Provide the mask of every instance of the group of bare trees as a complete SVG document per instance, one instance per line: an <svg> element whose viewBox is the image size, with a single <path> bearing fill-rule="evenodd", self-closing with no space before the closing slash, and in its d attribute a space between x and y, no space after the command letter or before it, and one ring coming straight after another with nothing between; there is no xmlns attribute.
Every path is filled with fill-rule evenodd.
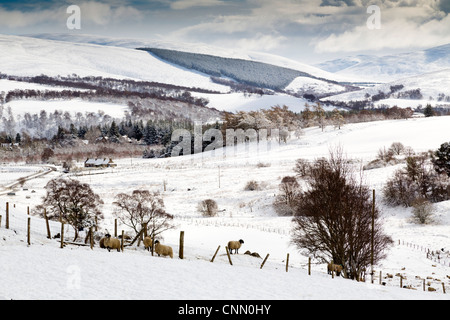
<svg viewBox="0 0 450 320"><path fill-rule="evenodd" d="M321 158L311 162L303 159L297 160L294 170L297 175L283 177L279 187L280 191L273 204L278 215L293 216L293 224L292 241L300 250L322 262L333 262L343 267L343 273L345 278L358 279L371 266L385 258L386 249L393 243L391 238L383 232L379 210L375 202L375 195L363 182L364 178L361 169L357 170L349 159L344 156L341 149L331 150L329 158ZM448 164L450 146L445 142L438 151L427 154L417 154L398 143L394 143L389 150L393 154L407 153L405 168L397 170L393 178L387 181L383 191L383 199L385 203L394 206L402 205L406 207L413 207L413 219L421 223L429 223L433 212L432 203L450 199L450 172Z"/></svg>
<svg viewBox="0 0 450 320"><path fill-rule="evenodd" d="M90 186L86 183L82 183L77 180L57 178L48 182L46 186L46 195L43 199L43 203L39 205L33 210L38 214L42 216L46 215L48 219L67 223L73 227L75 234L74 241L76 241L80 232L85 228L96 226L103 218L101 207L104 203L100 196L94 192ZM133 230L137 235L141 230L142 226L147 225L147 234L153 237L157 237L163 232L173 228L172 222L173 216L166 212L164 202L162 197L159 193L146 190L134 190L131 194L121 193L116 196L113 204L115 207L114 215L125 225Z"/></svg>
<svg viewBox="0 0 450 320"><path fill-rule="evenodd" d="M290 176L283 178L280 187L280 192L274 203L275 208L278 213L284 215L293 215L293 222L292 241L297 247L308 255L323 263L333 261L334 264L343 266L343 277L359 280L364 272L371 266L384 258L386 249L392 244L392 239L383 232L379 211L374 202L371 190L364 185L361 178L354 169L352 163L344 157L342 150L338 149L331 152L328 159L323 158L315 160L311 163L304 160L299 160L296 167L297 177ZM302 188L297 179L302 179L306 187Z"/></svg>

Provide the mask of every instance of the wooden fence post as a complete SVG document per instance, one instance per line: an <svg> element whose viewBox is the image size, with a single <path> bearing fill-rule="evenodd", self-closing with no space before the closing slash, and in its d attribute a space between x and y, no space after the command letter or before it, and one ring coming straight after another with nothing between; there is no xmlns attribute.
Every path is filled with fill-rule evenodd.
<svg viewBox="0 0 450 320"><path fill-rule="evenodd" d="M233 265L232 262L229 251L229 250L227 246L225 247L227 254L230 265Z"/></svg>
<svg viewBox="0 0 450 320"><path fill-rule="evenodd" d="M5 228L8 229L9 229L9 202L6 202L6 215Z"/></svg>
<svg viewBox="0 0 450 320"><path fill-rule="evenodd" d="M91 250L93 250L94 244L94 240L93 235L94 231L92 230L95 228L91 227L90 228L90 232L89 230L90 236L90 246Z"/></svg>
<svg viewBox="0 0 450 320"><path fill-rule="evenodd" d="M179 253L179 257L180 259L184 259L184 231L180 231L180 242Z"/></svg>
<svg viewBox="0 0 450 320"><path fill-rule="evenodd" d="M446 293L446 291L444 282L442 282L443 292L445 295Z"/></svg>
<svg viewBox="0 0 450 320"><path fill-rule="evenodd" d="M220 248L220 245L219 245L215 253L210 262L212 262L210 263L214 262L214 260Z"/></svg>
<svg viewBox="0 0 450 320"><path fill-rule="evenodd" d="M2 215L0 215L0 226L1 228Z"/></svg>
<svg viewBox="0 0 450 320"><path fill-rule="evenodd" d="M49 221L46 213L46 209L44 209L44 217L46 221L47 234L47 238L50 239L51 239L51 232L49 224Z"/></svg>
<svg viewBox="0 0 450 320"><path fill-rule="evenodd" d="M27 231L27 241L29 247L31 244L30 232L31 224L31 219L29 216L28 220Z"/></svg>
<svg viewBox="0 0 450 320"><path fill-rule="evenodd" d="M116 218L114 224L115 226L114 237L118 238L117 237L117 220Z"/></svg>
<svg viewBox="0 0 450 320"><path fill-rule="evenodd" d="M268 258L270 254L267 254L262 264L261 265L260 269L262 269Z"/></svg>
<svg viewBox="0 0 450 320"><path fill-rule="evenodd" d="M311 275L311 259L309 256L308 261L308 275Z"/></svg>
<svg viewBox="0 0 450 320"><path fill-rule="evenodd" d="M61 222L61 243L60 247L63 248L64 248L64 224L65 223Z"/></svg>
<svg viewBox="0 0 450 320"><path fill-rule="evenodd" d="M121 246L121 251L124 252L124 230L122 230Z"/></svg>
<svg viewBox="0 0 450 320"><path fill-rule="evenodd" d="M288 272L289 258L289 253L287 254L286 263L286 272Z"/></svg>

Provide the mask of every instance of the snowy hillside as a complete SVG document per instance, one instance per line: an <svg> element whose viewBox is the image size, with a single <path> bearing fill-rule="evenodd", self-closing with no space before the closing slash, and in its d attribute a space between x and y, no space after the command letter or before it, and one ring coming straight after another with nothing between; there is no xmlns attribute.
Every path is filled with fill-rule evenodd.
<svg viewBox="0 0 450 320"><path fill-rule="evenodd" d="M71 177L90 184L105 202L103 209L105 217L99 231L113 230L112 202L117 193L143 188L162 192L168 213L174 214L176 229L163 233L163 242L174 248L174 259L155 257L141 247L127 247L124 253L110 252L95 247L93 251L88 248L69 245L60 250L58 240L46 240L45 222L35 216L31 216L31 246L27 246L26 232L27 220L27 206L34 207L45 193L43 188L48 180L65 175L60 170L27 182L22 188L16 190L16 196L0 195L0 213L4 216L5 201L10 203L11 229L6 231L3 217L0 229L0 257L9 263L1 265L4 271L0 273L0 299L214 299L247 300L270 299L278 300L319 299L426 299L449 300L450 294L442 294L442 282L450 289L450 262L448 257L440 261L429 260L418 245L434 250L442 248L449 250L450 214L450 202L437 205L437 223L421 226L409 222L410 209L386 207L382 202L381 191L387 177L391 176L396 166L366 171L366 183L377 191L377 203L382 213L384 229L394 239L395 245L389 250L387 258L375 267L376 273L375 284L356 282L327 276L325 265L312 263L312 275L308 276L307 265L308 257L301 254L290 242L291 217L277 217L271 205L282 177L293 174L294 161L299 158L312 159L327 155L329 148L340 144L349 157L364 164L374 159L379 149L398 141L418 152L436 148L447 139L443 133L447 132L450 121L449 117L432 118L364 123L347 125L338 131L328 126L323 133L319 128L306 129L303 138L290 140L285 144L272 146L271 150L239 149L235 155L223 157L218 152L166 159L125 159L117 161L118 167ZM217 201L220 212L217 218L202 218L196 209L198 201L211 197ZM233 266L229 264L224 248L228 241L242 238L245 242L238 255L231 255ZM11 169L11 177L17 177L18 167L22 167L24 177L36 168L25 164L2 166L2 173ZM381 279L387 286L378 285L378 272L404 276L403 284L416 290L399 289L399 276ZM185 231L185 260L178 260L179 238L180 231ZM253 178L263 186L260 191L244 191L245 184ZM437 292L423 292L421 279L427 279L427 287L433 287ZM52 236L60 231L60 223L51 222ZM247 250L260 253L261 259L243 254ZM221 248L214 263L209 262L220 244ZM260 266L266 254L271 254L262 270ZM286 269L286 253L290 254L288 273ZM73 236L72 228L66 228L66 236ZM128 229L120 224L119 231Z"/></svg>
<svg viewBox="0 0 450 320"><path fill-rule="evenodd" d="M196 87L223 92L228 92L227 87L213 83L208 76L182 69L163 62L147 53L133 49L86 44L77 44L65 42L23 37L0 35L0 49L2 53L0 61L0 72L12 75L35 76L43 74L50 76L63 76L76 74L82 77L87 76L99 76L120 79L129 79L151 81L189 87Z"/></svg>
<svg viewBox="0 0 450 320"><path fill-rule="evenodd" d="M146 47L188 52L193 53L207 55L211 55L224 58L248 60L265 63L281 67L288 68L307 73L315 77L338 82L351 82L351 78L334 74L306 64L290 59L284 57L266 53L252 51L248 52L241 51L228 47L220 47L196 43L187 43L173 42L161 40L135 39L123 39L119 38L103 37L95 35L54 34L30 34L29 37L33 37L41 39L55 40L76 43L87 43L107 46L128 48L130 49Z"/></svg>
<svg viewBox="0 0 450 320"><path fill-rule="evenodd" d="M208 106L219 110L246 111L285 104L295 111L302 111L306 100L280 93L273 93L269 95L245 95L241 93L231 93L229 86L215 83L211 80L210 75L169 63L146 52L134 49L139 45L152 45L163 48L172 48L210 54L214 51L218 57L223 56L229 59L242 59L230 61L245 61L276 70L288 70L293 74L284 83L286 91L300 96L304 94L323 95L347 91L347 88L335 83L332 74L280 57L257 53L247 54L207 47L196 47L191 45L160 42L123 41L111 39L103 40L96 37L82 36L77 37L47 36L65 41L4 35L0 35L0 50L2 54L0 61L0 73L16 76L37 76L42 74L53 77L64 76L76 74L81 77L94 76L157 82L191 88L198 88L220 92L222 94L201 94L193 93L197 98L208 98L211 102ZM120 117L126 107L112 103L91 103L76 101L14 101L4 107L12 106L13 113L22 115L26 112L38 112L43 109L47 111L75 109L82 112L89 110L101 110L113 117ZM63 90L71 88L43 86L31 83L0 80L0 91L7 93L16 89L51 90ZM296 76L311 74L311 77L298 77ZM281 81L272 76L270 78L274 81Z"/></svg>
<svg viewBox="0 0 450 320"><path fill-rule="evenodd" d="M404 78L391 82L358 91L341 94L325 98L325 100L336 101L362 101L370 99L381 92L389 96L388 98L384 98L375 102L376 107L382 104L396 105L400 107L407 107L416 108L420 105L424 106L429 103L435 106L439 105L450 107L450 69L446 69L439 71L433 72L411 77ZM420 95L418 98L415 92L418 88L420 91ZM401 89L397 89L391 94L392 88L396 87L400 88L402 85Z"/></svg>
<svg viewBox="0 0 450 320"><path fill-rule="evenodd" d="M424 50L385 56L363 55L328 61L315 66L329 72L333 72L338 75L350 77L366 81L385 82L389 82L410 76L416 76L424 73L428 73L450 68L450 44Z"/></svg>

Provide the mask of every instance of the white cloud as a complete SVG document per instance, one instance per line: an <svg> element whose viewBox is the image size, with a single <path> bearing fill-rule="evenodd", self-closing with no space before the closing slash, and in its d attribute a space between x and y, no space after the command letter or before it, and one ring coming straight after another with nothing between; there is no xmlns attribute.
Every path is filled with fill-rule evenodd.
<svg viewBox="0 0 450 320"><path fill-rule="evenodd" d="M258 33L254 37L246 38L242 38L236 41L230 41L229 45L236 48L247 51L268 51L279 48L288 40L286 37L279 35L271 35Z"/></svg>
<svg viewBox="0 0 450 320"><path fill-rule="evenodd" d="M225 2L218 0L177 0L171 4L171 8L175 10L183 10L188 9L194 7L211 7L225 5Z"/></svg>
<svg viewBox="0 0 450 320"><path fill-rule="evenodd" d="M81 10L81 15L82 25L89 24L104 26L113 23L119 23L131 19L135 21L143 18L143 15L136 9L131 6L126 5L122 5L118 2L114 3L107 3L96 1L85 1L77 4ZM41 24L56 24L65 26L65 22L69 16L66 11L68 5L59 5L49 9L44 9L32 11L6 10L0 6L0 27L13 28L32 27Z"/></svg>
<svg viewBox="0 0 450 320"><path fill-rule="evenodd" d="M17 28L30 26L41 23L48 22L54 22L63 19L65 14L65 10L44 10L32 12L22 12L18 10L6 10L0 7L0 26L8 28Z"/></svg>
<svg viewBox="0 0 450 320"><path fill-rule="evenodd" d="M382 10L381 21L381 29L370 29L364 24L357 26L342 33L334 33L323 39L317 39L312 42L315 43L315 51L319 53L334 52L353 52L371 50L376 51L386 49L404 49L421 47L425 48L450 43L450 35L447 30L450 30L450 16L442 13L434 11L431 7L395 7Z"/></svg>

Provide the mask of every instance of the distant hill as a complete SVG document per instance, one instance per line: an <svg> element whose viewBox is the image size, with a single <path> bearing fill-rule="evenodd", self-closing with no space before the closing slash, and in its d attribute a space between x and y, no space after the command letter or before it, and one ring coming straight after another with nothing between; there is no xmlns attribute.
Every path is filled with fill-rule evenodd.
<svg viewBox="0 0 450 320"><path fill-rule="evenodd" d="M343 76L383 82L391 82L403 78L442 70L450 68L450 44L445 45L423 50L393 55L380 56L368 55L361 55L339 59L329 61L315 65L323 70Z"/></svg>
<svg viewBox="0 0 450 320"><path fill-rule="evenodd" d="M420 106L424 107L427 103L439 108L450 109L450 69L446 69L440 71L432 72L416 76L408 77L393 81L389 83L379 85L358 91L345 93L327 97L323 100L348 103L352 101L367 102L375 107L386 106L410 107L414 109Z"/></svg>
<svg viewBox="0 0 450 320"><path fill-rule="evenodd" d="M226 77L248 85L276 90L283 90L298 77L305 77L314 79L318 78L307 73L296 70L260 62L241 59L219 57L217 56L193 53L156 48L141 48L140 50L147 51L164 60L172 63L216 77ZM332 82L325 79L319 79L327 82Z"/></svg>

